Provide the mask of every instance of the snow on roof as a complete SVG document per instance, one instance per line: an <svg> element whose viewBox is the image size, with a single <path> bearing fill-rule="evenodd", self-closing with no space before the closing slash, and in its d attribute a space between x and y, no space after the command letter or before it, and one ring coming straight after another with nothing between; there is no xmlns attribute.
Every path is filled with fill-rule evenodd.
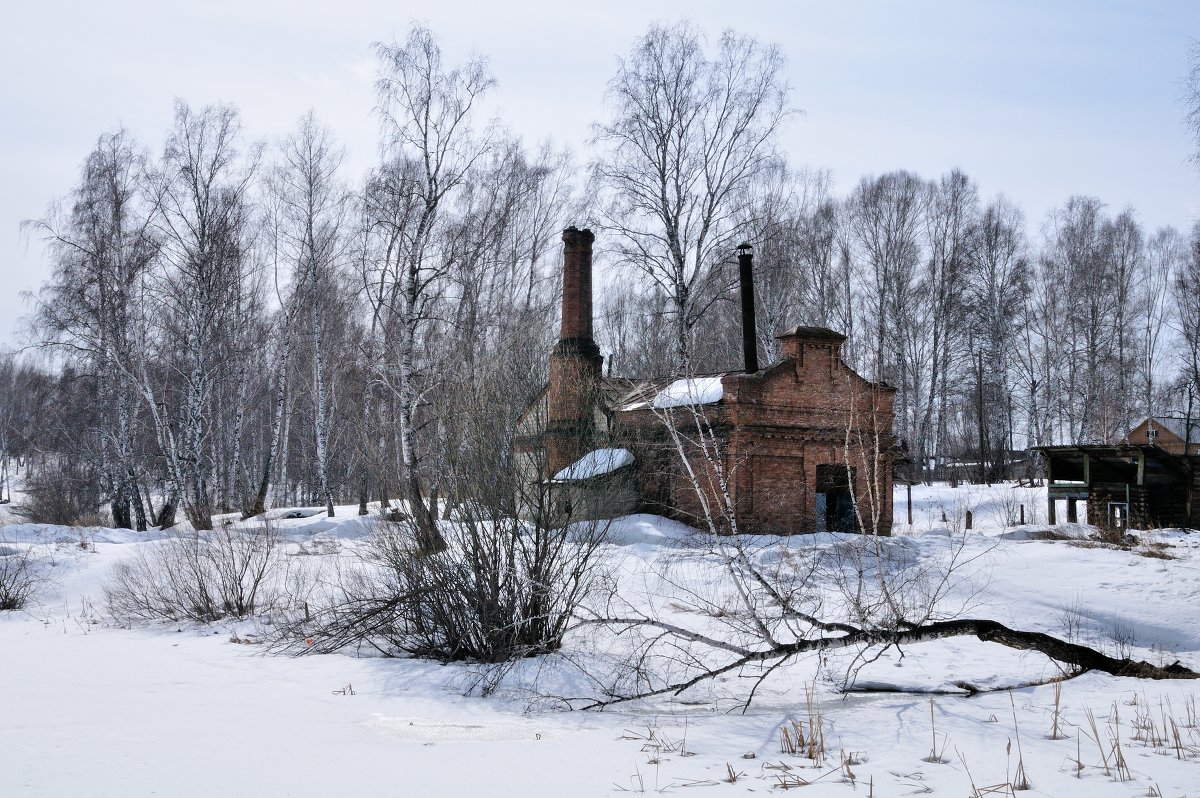
<svg viewBox="0 0 1200 798"><path fill-rule="evenodd" d="M721 401L723 394L722 378L718 376L678 379L659 391L652 401L652 407L659 409L715 403Z"/></svg>
<svg viewBox="0 0 1200 798"><path fill-rule="evenodd" d="M553 478L554 482L573 481L580 481L608 474L634 462L634 456L628 449L612 448L603 448L589 452L566 468L555 474Z"/></svg>

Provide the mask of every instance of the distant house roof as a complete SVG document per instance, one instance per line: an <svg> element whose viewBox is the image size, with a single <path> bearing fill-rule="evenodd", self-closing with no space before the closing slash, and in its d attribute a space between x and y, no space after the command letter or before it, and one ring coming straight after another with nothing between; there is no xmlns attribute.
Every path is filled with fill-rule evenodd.
<svg viewBox="0 0 1200 798"><path fill-rule="evenodd" d="M1200 419L1193 419L1190 424L1190 436L1188 432L1189 422L1185 417L1169 416L1153 416L1152 420L1181 439L1200 444Z"/></svg>

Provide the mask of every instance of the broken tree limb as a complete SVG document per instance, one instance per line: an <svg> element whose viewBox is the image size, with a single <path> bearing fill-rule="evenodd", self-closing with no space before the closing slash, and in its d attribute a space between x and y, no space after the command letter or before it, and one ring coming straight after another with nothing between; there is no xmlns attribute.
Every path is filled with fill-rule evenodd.
<svg viewBox="0 0 1200 798"><path fill-rule="evenodd" d="M770 662L774 668L784 661L804 654L858 647L904 645L957 637L974 637L984 642L995 643L1012 649L1038 652L1055 661L1073 667L1077 672L1098 671L1116 676L1159 680L1200 678L1200 674L1177 661L1164 666L1128 658L1114 658L1088 646L1067 642L1044 633L1016 630L990 619L957 619L925 623L898 630L856 630L844 635L811 638L751 650L652 619L612 618L589 620L588 624L605 624L626 628L644 627L675 635L684 640L736 654L735 659L659 688L597 701L584 708L599 709L615 704L667 694L679 694L696 685L751 664Z"/></svg>
<svg viewBox="0 0 1200 798"><path fill-rule="evenodd" d="M1167 666L1158 666L1146 661L1136 661L1128 658L1116 659L1088 646L1067 642L1044 633L1015 630L995 621L980 619L958 619L927 624L899 634L897 638L909 638L908 643L957 636L973 636L984 642L994 642L1012 649L1036 651L1056 661L1085 670L1097 670L1111 675L1150 679L1200 679L1200 674L1184 666L1178 660Z"/></svg>

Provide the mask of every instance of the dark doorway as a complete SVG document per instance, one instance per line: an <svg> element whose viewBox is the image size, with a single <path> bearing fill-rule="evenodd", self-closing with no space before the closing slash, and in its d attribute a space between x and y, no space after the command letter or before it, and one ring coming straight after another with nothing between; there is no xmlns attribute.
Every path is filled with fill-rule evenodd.
<svg viewBox="0 0 1200 798"><path fill-rule="evenodd" d="M838 464L816 465L816 497L815 510L817 531L844 532L858 532L854 502L854 486L855 472L853 468Z"/></svg>

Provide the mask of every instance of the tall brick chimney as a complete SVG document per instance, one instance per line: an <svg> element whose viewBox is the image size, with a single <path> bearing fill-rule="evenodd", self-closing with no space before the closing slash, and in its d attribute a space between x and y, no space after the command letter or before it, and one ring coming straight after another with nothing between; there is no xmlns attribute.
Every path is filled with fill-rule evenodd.
<svg viewBox="0 0 1200 798"><path fill-rule="evenodd" d="M561 335L550 357L545 440L548 476L552 477L594 448L602 356L592 336L592 245L595 235L589 230L580 230L572 226L563 231L564 252Z"/></svg>
<svg viewBox="0 0 1200 798"><path fill-rule="evenodd" d="M744 372L752 374L758 372L757 340L753 278L753 250L749 243L742 243L737 248L738 253L744 363Z"/></svg>

